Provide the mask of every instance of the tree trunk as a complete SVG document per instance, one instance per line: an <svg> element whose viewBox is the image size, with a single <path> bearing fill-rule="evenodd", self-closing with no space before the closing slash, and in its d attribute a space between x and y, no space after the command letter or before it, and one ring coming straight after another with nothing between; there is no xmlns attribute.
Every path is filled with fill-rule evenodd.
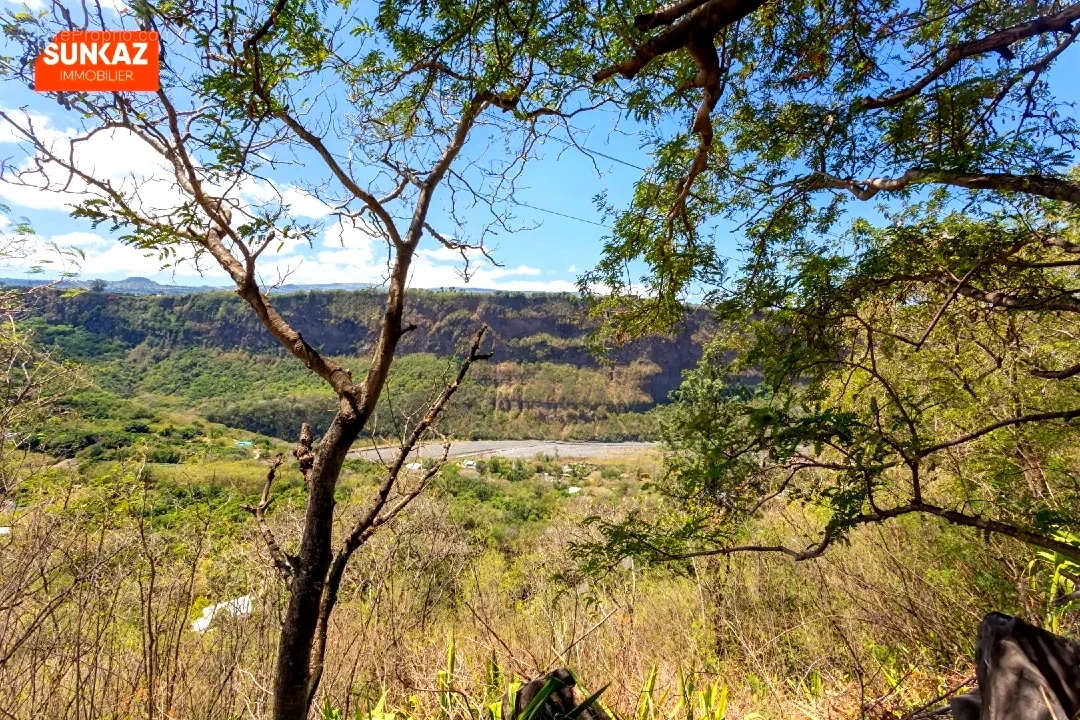
<svg viewBox="0 0 1080 720"><path fill-rule="evenodd" d="M280 634L274 685L274 720L305 720L309 711L311 654L316 632L321 598L332 555L332 535L335 487L346 455L364 422L351 411L341 410L336 416L319 444L311 474L310 491L295 575L292 579L290 600Z"/></svg>

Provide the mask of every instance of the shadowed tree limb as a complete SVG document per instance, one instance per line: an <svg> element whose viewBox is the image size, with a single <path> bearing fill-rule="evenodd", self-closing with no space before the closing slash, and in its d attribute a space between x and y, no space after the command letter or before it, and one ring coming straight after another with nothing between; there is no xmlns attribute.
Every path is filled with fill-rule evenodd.
<svg viewBox="0 0 1080 720"><path fill-rule="evenodd" d="M445 442L441 459L430 467L423 475L416 486L403 494L399 501L387 509L386 505L410 454L427 432L435 426L442 411L459 388L473 363L491 358L491 353L481 353L480 348L487 329L486 325L477 330L467 355L460 365L456 376L432 403L424 416L402 444L397 455L391 464L371 506L357 521L335 555L324 584L318 614L318 624L308 684L308 706L312 701L323 671L329 619L338 598L341 581L347 564L353 553L367 541L377 528L390 521L421 493L429 480L441 469L447 458L450 447L449 441Z"/></svg>
<svg viewBox="0 0 1080 720"><path fill-rule="evenodd" d="M976 190L989 190L1030 194L1074 204L1080 205L1080 185L1064 179L1049 176L1000 173L966 174L928 171L911 168L898 177L881 177L858 180L840 177L819 172L795 182L808 190L831 189L846 190L860 200L869 200L880 192L901 190L918 183L932 183L949 185Z"/></svg>
<svg viewBox="0 0 1080 720"><path fill-rule="evenodd" d="M924 448L918 451L917 456L922 458L945 449L966 443L1002 428L1026 424L1046 422L1052 420L1061 420L1065 422L1069 422L1080 417L1080 408L1061 411L1035 413L1014 417L999 421L956 438Z"/></svg>
<svg viewBox="0 0 1080 720"><path fill-rule="evenodd" d="M651 23L650 28L662 24L676 23L636 48L633 57L597 72L593 76L594 81L600 82L617 74L628 79L635 77L645 66L658 57L687 47L703 38L712 38L722 30L759 8L766 0L709 0L703 3L690 0L651 14L659 18L663 18L665 22L641 20L642 24ZM650 16L638 16L645 19Z"/></svg>
<svg viewBox="0 0 1080 720"><path fill-rule="evenodd" d="M703 4L706 0L684 0L661 8L652 12L640 14L634 17L634 27L641 31L645 31L670 24L679 18Z"/></svg>
<svg viewBox="0 0 1080 720"><path fill-rule="evenodd" d="M698 136L698 146L690 168L680 183L676 199L668 215L669 220L686 212L686 201L694 181L706 168L714 134L711 119L711 114L719 100L722 93L722 71L718 54L711 35L704 33L693 36L688 42L687 48L699 69L694 83L703 89L703 98L695 114L691 130Z"/></svg>
<svg viewBox="0 0 1080 720"><path fill-rule="evenodd" d="M1058 12L1048 15L995 32L983 38L959 44L948 51L944 60L918 81L904 89L890 95L876 98L870 97L864 98L859 104L861 108L870 109L884 108L899 104L918 94L935 80L943 75L964 59L994 51L998 52L1010 59L1012 54L1007 47L1018 41L1042 34L1053 32L1071 32L1073 20L1080 19L1080 2L1066 7Z"/></svg>
<svg viewBox="0 0 1080 720"><path fill-rule="evenodd" d="M1039 369L1031 371L1032 376L1048 379L1067 379L1080 374L1080 362L1072 366L1064 368L1056 371Z"/></svg>
<svg viewBox="0 0 1080 720"><path fill-rule="evenodd" d="M270 491L277 471L284 461L283 456L279 454L274 459L267 473L258 504L244 506L253 516L276 569L288 585L290 583L295 570L292 558L282 551L266 521L265 513L270 504Z"/></svg>
<svg viewBox="0 0 1080 720"><path fill-rule="evenodd" d="M998 307L1010 310L1044 310L1075 313L1080 313L1080 300L1075 299L1071 293L1066 291L1057 292L1054 297L1026 297L1012 293L984 290L967 285L959 288L959 294L971 299L983 302L993 307Z"/></svg>
<svg viewBox="0 0 1080 720"><path fill-rule="evenodd" d="M1019 540L1030 545L1054 551L1075 562L1080 562L1080 547L1059 540L1050 536L1005 523L949 509L927 502L913 502L868 513L863 513L844 520L845 531L858 526L883 522L893 518L913 514L926 514L939 517L955 525L973 528ZM748 552L783 554L798 562L820 557L843 534L838 526L830 523L825 529L820 540L802 550L782 545L747 544L678 552L667 551L639 536L634 539L655 554L657 560L665 562L712 556L724 556Z"/></svg>

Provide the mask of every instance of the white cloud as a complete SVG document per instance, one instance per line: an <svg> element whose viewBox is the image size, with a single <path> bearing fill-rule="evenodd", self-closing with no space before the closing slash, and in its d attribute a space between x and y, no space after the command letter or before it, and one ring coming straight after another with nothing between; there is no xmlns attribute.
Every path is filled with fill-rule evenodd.
<svg viewBox="0 0 1080 720"><path fill-rule="evenodd" d="M48 274L75 269L82 278L122 279L131 276L146 276L163 283L230 286L230 279L209 258L201 262L201 271L191 260L163 261L154 254L92 232L73 232L37 239L38 250L29 257L0 263L0 272L7 274L24 274L46 257ZM289 284L384 283L388 274L384 242L360 230L334 226L325 232L322 245L312 250L264 256L259 271L263 284L272 284L285 275ZM462 264L435 261L426 253L417 253L410 271L409 286L417 288L461 287L523 291L575 292L577 287L570 281L536 279L542 274L539 269L524 265L508 268L496 267L487 262L472 265L468 284L461 275ZM83 254L76 268L53 248L76 248Z"/></svg>
<svg viewBox="0 0 1080 720"><path fill-rule="evenodd" d="M282 190L276 189L269 181L249 179L238 188L240 197L251 203L281 203L288 206L291 215L296 218L322 219L327 217L333 212L333 208L309 192L294 185L284 185Z"/></svg>
<svg viewBox="0 0 1080 720"><path fill-rule="evenodd" d="M4 4L20 8L25 7L32 11L37 12L44 10L52 6L52 0L20 0L17 2L13 0L8 0ZM130 12L130 7L122 0L99 0L100 6L103 9L112 11L120 15L124 15Z"/></svg>
<svg viewBox="0 0 1080 720"><path fill-rule="evenodd" d="M5 4L21 8L25 7L35 12L38 12L45 9L50 4L45 0L23 0L20 2L6 2Z"/></svg>
<svg viewBox="0 0 1080 720"><path fill-rule="evenodd" d="M452 249L441 244L436 247L425 249L419 249L416 254L435 262L462 262L462 251L457 249ZM470 259L470 261L483 259L483 254L477 250L465 249L465 253Z"/></svg>
<svg viewBox="0 0 1080 720"><path fill-rule="evenodd" d="M85 250L96 248L104 248L118 243L96 233L77 231L63 234L53 235L50 239L51 242L62 247L73 247Z"/></svg>
<svg viewBox="0 0 1080 720"><path fill-rule="evenodd" d="M197 284L224 284L226 280L225 274L214 265L211 269L215 271L207 277L200 276L196 268L188 261L183 261L177 264L171 261L163 261L152 253L117 242L108 242L102 247L97 247L85 252L85 257L79 268L79 276L87 278L105 277L115 279L133 276L165 276L169 278L175 277L175 283L184 284L184 278ZM158 280L164 282L169 280Z"/></svg>
<svg viewBox="0 0 1080 720"><path fill-rule="evenodd" d="M15 110L0 106L0 110L16 121L28 121L36 131L56 132L49 128L50 123L48 117L42 114L31 111ZM24 141L24 136L9 122L0 122L0 144L14 144Z"/></svg>
<svg viewBox="0 0 1080 720"><path fill-rule="evenodd" d="M58 157L72 157L74 166L87 175L110 183L121 192L130 196L135 207L149 213L167 211L176 207L177 189L169 164L143 140L130 131L114 128L87 135L73 130L56 130L47 116L4 109L5 114L24 128L32 124L35 135L52 154ZM56 163L46 162L37 168L32 158L27 156L15 171L8 170L6 182L0 182L0 196L11 204L37 210L66 210L90 195L101 195L101 191L92 188L77 176L73 176ZM0 142L22 144L25 137L5 121Z"/></svg>
<svg viewBox="0 0 1080 720"><path fill-rule="evenodd" d="M567 292L576 291L576 286L571 282L559 280L530 280L525 277L536 277L542 274L539 269L523 265L510 268L494 267L487 261L471 263L468 283L463 276L463 265L460 255L455 256L456 262L441 262L441 254L421 251L416 254L410 271L409 286L417 288L468 287L491 289ZM305 284L336 283L384 283L389 275L382 240L368 237L365 243L332 249L323 249L306 258L298 255L277 260L277 272L291 271L287 282Z"/></svg>
<svg viewBox="0 0 1080 720"><path fill-rule="evenodd" d="M309 252L285 252L264 262L263 275L267 280L288 274L287 282L295 284L368 283L377 285L386 282L389 273L386 241L369 229L335 223L324 231L321 243ZM493 265L477 251L467 251L470 261L468 283L463 276L464 264L460 252L433 243L433 247L425 247L416 251L410 271L409 285L416 288L467 287L494 289L572 292L577 287L569 281L531 279L543 275L539 268L523 265L499 267Z"/></svg>
<svg viewBox="0 0 1080 720"><path fill-rule="evenodd" d="M35 134L54 155L66 158L73 151L74 166L87 175L109 183L129 199L134 208L148 215L165 215L180 205L181 193L171 164L137 134L120 127L89 134L71 129L60 130L54 127L49 117L36 113L0 108L15 122L24 127L32 127ZM45 163L38 172L24 173L35 169L33 159L27 156L14 173L8 169L6 182L0 182L0 198L13 205L36 210L66 210L90 196L101 196L102 192L70 174L56 163ZM234 214L234 225L239 226L255 205L283 203L288 206L293 217L318 220L330 216L332 208L307 191L295 185L282 183L277 191L268 181L245 179L238 188L210 187L208 191L226 194L242 211ZM8 122L0 122L0 144L25 144L25 137ZM25 171L21 178L17 176L17 171Z"/></svg>
<svg viewBox="0 0 1080 720"><path fill-rule="evenodd" d="M310 246L300 238L289 238L269 248L260 259L259 276L268 283L287 275L287 282L309 284L352 283L382 284L388 276L386 241L370 228L332 222ZM138 206L148 212L168 212L177 206L179 189L167 162L135 134L118 128L93 134L88 140L73 144L77 166L134 194ZM522 264L511 267L495 267L478 251L468 249L469 281L463 277L464 262L460 253L428 237L426 246L416 252L410 272L409 285L416 288L449 287L543 291L575 291L574 282L544 278L540 268ZM181 284L230 285L228 277L209 259L202 263L205 275L190 261L169 264L167 271L162 269L163 261L154 255L93 232L73 232L41 239L42 247L53 245L79 249L85 256L81 263L80 276L114 279L135 275ZM329 218L334 209L311 193L294 184L282 184L277 191L268 181L248 179L230 193L244 210L260 204L286 203L294 217L317 221ZM88 187L76 179L65 194L0 182L0 198L10 204L36 210L65 210L84 197ZM66 156L76 131L57 129L45 115L30 115L37 134L60 155ZM41 181L53 184L69 179L57 165L46 165ZM5 123L0 123L0 144L19 142L19 136ZM16 110L13 117L23 123L28 116ZM21 167L33 167L28 158Z"/></svg>
<svg viewBox="0 0 1080 720"><path fill-rule="evenodd" d="M504 267L491 270L489 274L491 278L499 278L513 276L539 276L543 274L539 268L523 265L512 268L508 268Z"/></svg>
<svg viewBox="0 0 1080 720"><path fill-rule="evenodd" d="M290 214L296 217L303 217L317 219L327 217L333 211L328 205L313 195L298 187L290 186L282 193L283 200L290 210Z"/></svg>
<svg viewBox="0 0 1080 720"><path fill-rule="evenodd" d="M576 293L578 289L574 283L560 280L540 281L500 280L485 284L478 279L471 282L469 286L478 288L528 292L559 292Z"/></svg>
<svg viewBox="0 0 1080 720"><path fill-rule="evenodd" d="M12 275L24 275L39 267L50 280L61 273L75 273L80 277L118 279L134 276L151 277L163 283L202 285L225 285L229 282L225 273L212 263L202 263L205 274L189 259L162 260L153 252L126 245L116 240L91 232L73 232L43 237L30 238L28 246L22 247L19 255L0 260L0 273Z"/></svg>

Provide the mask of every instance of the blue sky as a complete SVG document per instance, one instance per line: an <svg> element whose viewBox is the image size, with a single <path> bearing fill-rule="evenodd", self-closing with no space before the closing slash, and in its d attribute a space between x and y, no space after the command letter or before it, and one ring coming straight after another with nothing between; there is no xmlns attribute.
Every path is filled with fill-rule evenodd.
<svg viewBox="0 0 1080 720"><path fill-rule="evenodd" d="M617 205L626 200L640 171L598 155L592 160L558 142L549 141L526 171L517 196L521 204L513 210L519 226L528 226L510 236L496 237L486 242L492 255L504 267L496 268L479 257L472 260L475 273L470 286L536 290L573 290L576 276L596 262L606 228L592 198L603 189ZM163 271L155 258L147 257L135 249L122 246L104 229L93 230L86 221L71 218L67 208L73 198L0 183L0 202L10 207L10 219L27 219L44 243L78 247L85 255L79 275L116 280L137 274L168 283L226 285L229 281L220 270L204 264L202 275L189 262ZM327 247L298 247L288 256L302 259L289 281L306 283L368 281L371 275L358 265L379 264L379 247L357 247L345 231L345 248L328 246L343 234L334 219L325 217L325 206L295 186L286 186L286 192L292 191L294 213L307 222L325 222ZM466 284L459 275L460 258L426 237L421 249L421 264L411 281L416 288ZM584 132L590 149L642 166L649 160L634 141L593 128ZM68 131L67 118L27 91L5 93L4 108L27 108L52 130ZM91 161L97 167L110 166L118 174L126 169L114 159L128 159L137 167L139 149L125 142L100 143L102 156ZM0 156L10 163L22 163L25 154L8 128L0 128ZM26 264L8 264L0 273L10 276L26 276ZM441 204L433 214L433 224L439 228ZM327 265L340 264L340 270L327 274Z"/></svg>
<svg viewBox="0 0 1080 720"><path fill-rule="evenodd" d="M592 198L601 191L615 207L625 207L634 183L649 160L631 123L609 111L592 111L573 118L575 141L595 152L590 158L557 137L544 143L519 180L513 211L519 230L491 237L484 243L501 268L473 255L470 287L515 290L576 291L576 278L599 259L602 237L608 232ZM68 207L76 198L0 183L0 202L11 207L10 217L0 217L0 231L17 219L28 219L43 246L75 247L84 255L79 274L85 278L122 279L136 274L168 284L229 286L228 277L211 262L182 262L163 269L160 260L117 242L114 235L68 216ZM287 274L290 283L380 282L385 274L385 242L365 232L339 226L326 203L312 195L306 180L328 176L317 158L299 157L315 170L289 169L275 176L277 191L283 193L297 219L323 226L312 247L290 242L275 255L263 256L261 275L268 284ZM165 197L174 192L170 184L147 173L148 151L131 137L99 136L82 148L88 165L113 177L136 179L145 192ZM427 236L417 254L410 282L413 287L465 286L460 256ZM23 109L34 117L36 127L63 141L77 125L77 119L64 114L50 99L9 83L0 97L0 109ZM483 211L458 208L466 227L455 227L449 214L450 196L445 187L440 190L430 216L431 224L448 236L476 232L491 219ZM500 126L513 126L509 116L494 114L493 124L476 132L463 160L477 162L492 160L501 152ZM1075 103L1080 93L1073 68L1076 52L1068 52L1052 69L1049 82L1061 98ZM26 163L26 154L11 129L0 122L0 158L8 168ZM722 256L735 256L738 239L727 234L723 223L716 225L714 239ZM0 263L0 276L27 276L32 259ZM245 189L246 199L256 201L273 193L268 186L255 183ZM880 219L875 202L849 205L851 212ZM113 10L117 28L131 23ZM48 0L32 0L31 9L42 9ZM341 142L334 150L343 156L349 149ZM101 0L120 9L124 0ZM15 5L8 0L0 0L0 7ZM674 126L662 128L666 133L680 130ZM339 106L349 108L341 96Z"/></svg>
<svg viewBox="0 0 1080 720"><path fill-rule="evenodd" d="M576 291L576 277L598 261L602 238L607 230L592 198L603 190L616 206L626 205L632 186L649 159L634 135L614 128L628 124L608 111L595 111L574 118L575 138L580 144L600 153L589 158L565 142L546 140L519 180L513 214L519 231L489 237L484 244L502 267L495 267L478 255L471 258L469 287L517 290ZM210 262L182 262L164 269L158 259L121 244L104 228L92 229L86 221L71 218L67 209L76 198L0 182L0 199L11 211L0 223L9 227L13 220L28 219L43 246L76 247L84 256L79 268L80 277L116 280L135 275L175 284L229 286L227 275ZM278 191L285 193L298 219L324 226L312 247L290 243L275 256L264 257L261 274L267 282L286 272L290 283L380 282L385 270L385 243L352 228L342 228L326 204L306 191L303 172L289 171L274 178ZM148 151L134 137L99 136L80 150L88 165L112 177L137 176L140 186L152 193L155 182L146 169ZM65 136L74 133L78 120L27 88L5 85L0 108L29 113L38 129L46 131L66 144ZM423 241L410 279L413 287L465 286L460 256L429 237ZM0 121L0 156L8 168L25 164L28 156L12 129ZM430 223L446 235L454 234L448 211L449 196L444 187L434 205ZM498 127L490 126L468 152L482 160L485 144L499 151ZM30 260L16 260L0 265L0 276L27 276ZM464 211L467 224L474 219L477 226L489 219L482 211ZM255 184L245 192L253 198L272 192ZM163 180L156 191L167 196L171 186ZM44 0L35 0L30 9L45 8ZM54 262L46 276L55 274L60 265ZM496 115L494 123L511 123ZM117 26L128 24L117 14ZM320 178L328 174L316 165Z"/></svg>

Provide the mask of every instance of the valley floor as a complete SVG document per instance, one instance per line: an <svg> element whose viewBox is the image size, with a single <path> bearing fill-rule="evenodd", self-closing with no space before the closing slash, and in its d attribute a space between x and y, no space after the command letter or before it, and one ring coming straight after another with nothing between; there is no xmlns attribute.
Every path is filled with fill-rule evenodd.
<svg viewBox="0 0 1080 720"><path fill-rule="evenodd" d="M654 442L577 442L534 440L496 440L454 441L448 454L449 458L483 458L495 456L511 459L526 459L541 455L550 456L556 459L607 459L631 457L659 449L659 444ZM396 448L392 446L370 446L350 452L350 456L371 460L391 458ZM413 453L421 458L440 458L444 449L441 444L429 443L416 449Z"/></svg>

